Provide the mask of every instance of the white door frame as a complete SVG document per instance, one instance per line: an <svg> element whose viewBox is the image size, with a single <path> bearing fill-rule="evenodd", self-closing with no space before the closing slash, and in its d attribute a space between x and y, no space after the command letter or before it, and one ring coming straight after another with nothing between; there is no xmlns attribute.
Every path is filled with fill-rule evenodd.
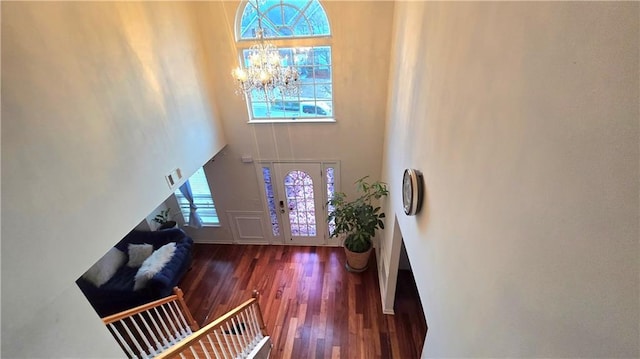
<svg viewBox="0 0 640 359"><path fill-rule="evenodd" d="M326 172L328 168L333 168L334 174L334 191L338 193L341 189L340 170L340 160L275 160L261 159L254 161L257 181L263 206L265 222L269 228L268 233L270 244L291 244L286 242L282 227L282 213L276 208L280 230L278 235L274 235L271 226L270 210L267 201L265 185L263 177L263 167L269 168L272 179L272 184L274 195L276 199L276 207L278 206L277 199L280 195L277 184L273 183L274 172L274 164L281 163L320 163L322 170L322 198L322 210L323 215L319 217L326 219L326 203L328 200L326 186ZM329 246L341 246L341 241L337 238L330 238L325 223L323 231L325 238L324 245Z"/></svg>

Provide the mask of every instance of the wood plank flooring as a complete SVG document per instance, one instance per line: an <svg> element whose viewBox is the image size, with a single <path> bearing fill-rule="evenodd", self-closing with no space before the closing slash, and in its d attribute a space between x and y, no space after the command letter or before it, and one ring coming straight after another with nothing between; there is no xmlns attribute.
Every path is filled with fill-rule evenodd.
<svg viewBox="0 0 640 359"><path fill-rule="evenodd" d="M404 359L419 358L426 332L426 323L409 274L401 272L398 282L395 315L382 315L377 273L375 269L375 258L371 259L372 268L361 274L348 273L344 268L344 253L342 248L281 246L247 246L196 244L193 265L180 284L185 294L185 299L196 321L202 325L212 321L250 297L253 290L261 292L260 303L268 331L274 342L271 359L304 358L395 358Z"/></svg>

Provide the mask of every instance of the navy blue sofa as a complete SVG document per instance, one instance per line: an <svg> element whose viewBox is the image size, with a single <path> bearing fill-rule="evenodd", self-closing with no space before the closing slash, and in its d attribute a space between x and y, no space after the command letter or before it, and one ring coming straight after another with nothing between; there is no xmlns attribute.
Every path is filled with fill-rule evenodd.
<svg viewBox="0 0 640 359"><path fill-rule="evenodd" d="M104 284L99 287L81 277L76 282L100 317L105 317L173 294L173 287L175 287L191 265L193 240L180 229L175 228L151 232L147 231L132 231L114 246L126 254L129 244L152 244L155 250L171 242L176 242L176 251L171 259L154 277L150 279L146 287L136 291L133 290L134 284L134 277L139 268L131 268L125 265L119 268L115 275Z"/></svg>

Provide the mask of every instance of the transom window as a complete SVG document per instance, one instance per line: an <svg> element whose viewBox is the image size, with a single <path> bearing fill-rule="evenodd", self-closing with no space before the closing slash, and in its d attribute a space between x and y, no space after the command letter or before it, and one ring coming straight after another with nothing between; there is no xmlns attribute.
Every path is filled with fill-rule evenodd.
<svg viewBox="0 0 640 359"><path fill-rule="evenodd" d="M236 33L242 64L245 68L249 66L250 46L254 43L259 26L263 27L265 38L277 45L282 60L282 66L295 67L299 75L299 90L297 94L289 94L274 92L273 100L266 100L260 91L254 91L246 98L251 122L325 121L334 121L332 82L333 72L329 22L322 5L316 0L251 0L240 5L239 12L242 8L242 14L236 28ZM308 46L292 46L295 38L307 38L305 42Z"/></svg>
<svg viewBox="0 0 640 359"><path fill-rule="evenodd" d="M327 17L325 12L318 0L250 0L244 6L240 23L239 39L244 40L250 40L256 37L256 30L258 26L258 8L262 22L262 26L265 31L265 37L275 37L279 38L296 37L307 37L330 36L330 29Z"/></svg>

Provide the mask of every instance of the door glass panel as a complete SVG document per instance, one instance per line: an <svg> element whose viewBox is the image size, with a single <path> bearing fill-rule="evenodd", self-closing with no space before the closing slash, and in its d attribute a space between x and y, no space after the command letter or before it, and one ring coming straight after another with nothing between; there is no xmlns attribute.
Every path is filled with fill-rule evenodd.
<svg viewBox="0 0 640 359"><path fill-rule="evenodd" d="M279 223L278 222L276 207L276 202L274 194L272 182L271 171L269 167L262 167L263 178L265 187L266 198L269 211L272 230L273 235L276 237L280 235Z"/></svg>
<svg viewBox="0 0 640 359"><path fill-rule="evenodd" d="M326 170L327 200L333 199L335 191L334 168L329 166ZM332 219L328 224L329 236L335 229L335 219ZM328 203L327 208L327 216L333 211L335 210L335 207Z"/></svg>
<svg viewBox="0 0 640 359"><path fill-rule="evenodd" d="M313 181L310 175L303 171L295 170L288 173L285 177L284 182L289 212L289 219L292 236L316 236L317 231L316 227L314 198L313 187Z"/></svg>

